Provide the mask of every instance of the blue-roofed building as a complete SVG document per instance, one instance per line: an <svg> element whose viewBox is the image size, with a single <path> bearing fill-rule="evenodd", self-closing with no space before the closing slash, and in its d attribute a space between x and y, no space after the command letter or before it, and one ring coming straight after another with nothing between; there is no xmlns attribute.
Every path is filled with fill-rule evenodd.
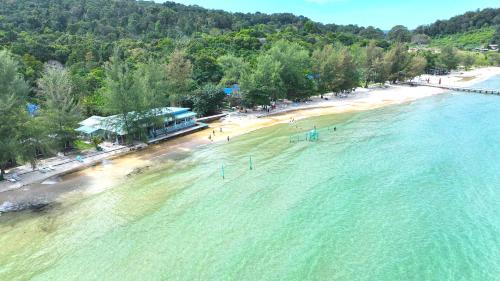
<svg viewBox="0 0 500 281"><path fill-rule="evenodd" d="M189 108L169 107L152 109L147 116L157 118L164 121L159 124L151 125L147 127L147 134L150 139L156 139L159 137L180 131L192 127L196 126L196 113L192 112ZM105 117L93 116L79 123L80 127L76 129L84 139L90 139L96 136L115 142L123 143L126 138L128 133L124 124L121 116L116 115Z"/></svg>

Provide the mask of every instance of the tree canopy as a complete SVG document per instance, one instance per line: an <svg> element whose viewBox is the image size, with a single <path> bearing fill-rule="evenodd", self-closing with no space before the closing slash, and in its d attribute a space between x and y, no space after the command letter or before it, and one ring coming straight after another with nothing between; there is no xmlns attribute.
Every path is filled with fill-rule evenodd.
<svg viewBox="0 0 500 281"><path fill-rule="evenodd" d="M151 116L151 109L169 106L186 106L194 108L202 116L220 111L224 103L223 88L240 86L240 91L230 101L238 100L242 106L267 105L279 99L304 100L316 94L348 92L360 85L405 81L434 68L456 69L460 63L467 67L478 62L485 64L500 64L500 55L491 52L484 56L464 55L457 48L471 47L461 41L499 42L499 9L488 9L472 12L411 31L399 24L386 34L379 28L317 23L305 17L290 14L232 13L169 2L163 3L129 0L17 0L3 1L0 8L0 161L2 169L16 161L30 161L35 165L37 156L50 148L61 150L70 148L75 136L73 129L79 120L92 115L115 115L122 119L126 131L138 140L146 137L146 128L158 121ZM28 114L26 107L28 103L36 104L39 109L36 116ZM411 51L412 45L430 44L433 49Z"/></svg>

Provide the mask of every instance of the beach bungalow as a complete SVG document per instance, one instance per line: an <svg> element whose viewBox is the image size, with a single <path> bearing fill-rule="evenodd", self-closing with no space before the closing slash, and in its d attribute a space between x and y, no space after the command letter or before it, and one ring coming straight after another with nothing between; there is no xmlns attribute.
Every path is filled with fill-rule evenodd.
<svg viewBox="0 0 500 281"><path fill-rule="evenodd" d="M169 107L153 109L141 117L137 117L133 112L129 113L131 118L153 118L159 120L160 122L155 121L154 124L145 125L147 133L149 139L154 139L192 127L196 127L196 113L191 112L189 108ZM93 116L84 120L79 123L80 127L76 129L82 138L89 140L94 137L101 137L106 140L112 141L118 143L123 143L127 139L128 135L122 116L118 115L108 116L109 117Z"/></svg>

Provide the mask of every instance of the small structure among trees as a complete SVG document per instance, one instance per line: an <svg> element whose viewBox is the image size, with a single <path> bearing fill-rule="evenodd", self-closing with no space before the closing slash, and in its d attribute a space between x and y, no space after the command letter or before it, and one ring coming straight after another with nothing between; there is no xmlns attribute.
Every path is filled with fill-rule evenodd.
<svg viewBox="0 0 500 281"><path fill-rule="evenodd" d="M194 126L196 125L196 113L192 112L188 108L168 107L149 110L145 115L140 115L135 112L129 112L127 119L129 123L127 124L124 118L120 115L114 115L106 117L94 116L88 118L80 122L80 127L75 130L87 140L91 140L97 137L114 142L119 143L131 142L135 139L141 138L152 139Z"/></svg>

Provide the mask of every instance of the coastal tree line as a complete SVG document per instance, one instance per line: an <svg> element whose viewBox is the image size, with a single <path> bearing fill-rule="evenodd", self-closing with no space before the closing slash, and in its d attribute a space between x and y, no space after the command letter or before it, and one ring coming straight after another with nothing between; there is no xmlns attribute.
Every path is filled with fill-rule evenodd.
<svg viewBox="0 0 500 281"><path fill-rule="evenodd" d="M428 63L427 54L409 53L407 45L396 42L389 49L380 48L374 40L364 47L338 44L326 44L311 51L299 43L281 40L268 46L252 58L230 54L222 55L215 60L218 76L201 85L196 78L197 74L186 49L174 49L164 61L151 56L147 61L133 62L133 51L115 47L109 60L104 64L103 71L95 73L100 85L92 95L92 111L105 115L117 115L121 117L127 130L138 139L146 138L144 125L156 122L152 109L168 106L184 106L192 108L201 115L213 114L221 110L226 96L222 89L238 84L241 90L236 100L237 105L250 107L258 105L268 105L273 101L284 99L293 100L303 100L315 95L320 95L330 92L338 94L348 92L359 86L367 87L371 84L405 81L423 73ZM72 149L77 136L74 130L78 122L89 115L87 97L78 95L78 84L67 67L54 62L45 65L43 72L33 85L24 77L17 56L5 50L0 53L0 65L2 73L0 83L0 100L2 101L0 119L0 167L2 172L15 161L35 163L39 156ZM455 49L443 49L434 62L448 68L456 67ZM207 69L205 75L213 75L214 71ZM30 111L29 106L36 108Z"/></svg>
<svg viewBox="0 0 500 281"><path fill-rule="evenodd" d="M0 40L2 76L0 86L0 166L3 170L14 162L36 162L37 157L71 149L75 143L76 136L74 130L78 121L92 115L120 115L125 121L127 129L139 139L146 137L142 125L136 120L152 123L157 122L151 113L151 109L169 105L190 107L201 115L209 115L219 111L227 100L222 89L238 83L240 90L238 98L230 99L231 104L245 106L266 105L278 99L302 100L329 92L339 93L351 91L355 87L379 83L404 81L432 69L451 70L462 64L466 69L473 65L500 64L499 53L474 54L449 46L408 52L411 47L432 42L434 34L421 30L410 31L404 26L395 26L387 34L378 28L316 23L304 17L287 14L246 14L207 10L196 6L187 6L170 2L159 4L151 2L99 0L78 1L74 0L54 1L19 0L6 2L0 5ZM489 20L473 26L494 26L497 20ZM28 104L37 110L30 113L27 109ZM133 112L141 118L131 116L126 112Z"/></svg>

